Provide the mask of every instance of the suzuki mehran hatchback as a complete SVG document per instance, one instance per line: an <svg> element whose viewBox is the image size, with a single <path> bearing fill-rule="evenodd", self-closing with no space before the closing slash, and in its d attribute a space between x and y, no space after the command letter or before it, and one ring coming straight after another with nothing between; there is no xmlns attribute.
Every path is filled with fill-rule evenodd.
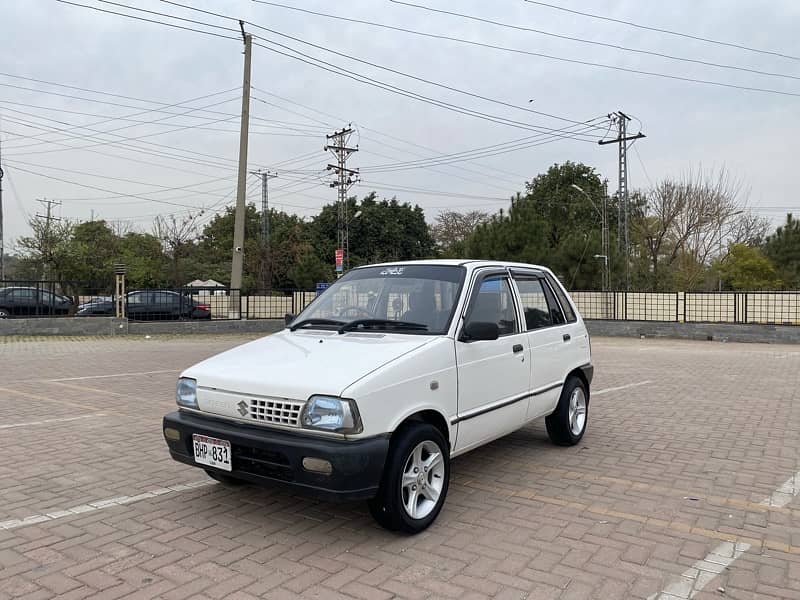
<svg viewBox="0 0 800 600"><path fill-rule="evenodd" d="M432 260L366 266L351 270L320 295L282 331L219 354L185 370L177 382L177 411L164 416L163 432L173 459L204 469L209 476L224 483L281 484L328 499L367 499L373 517L386 528L414 533L429 527L440 512L448 491L451 460L544 416L550 440L560 445L576 445L586 432L592 372L589 336L580 315L561 284L547 268L527 264L464 260Z"/></svg>

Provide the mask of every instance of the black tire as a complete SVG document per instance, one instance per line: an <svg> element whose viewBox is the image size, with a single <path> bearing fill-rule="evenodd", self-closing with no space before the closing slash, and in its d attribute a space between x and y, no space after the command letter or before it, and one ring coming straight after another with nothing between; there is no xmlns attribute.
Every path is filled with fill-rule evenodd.
<svg viewBox="0 0 800 600"><path fill-rule="evenodd" d="M0 308L0 319L3 319L8 318L11 316L9 310L4 308Z"/></svg>
<svg viewBox="0 0 800 600"><path fill-rule="evenodd" d="M402 427L395 432L392 438L381 484L377 496L368 502L370 511L374 519L387 530L416 534L430 526L437 517L445 501L449 485L450 472L449 445L440 431L435 427L426 423L414 423ZM432 443L437 446L441 457L441 468L437 467L438 475L431 470L428 479L422 487L435 490L432 484L434 476L441 485L435 505L421 518L412 518L405 506L402 482L404 471L407 465L411 465L412 454L419 445ZM420 503L424 504L432 500L426 497L427 491L422 493ZM432 457L423 450L421 456Z"/></svg>
<svg viewBox="0 0 800 600"><path fill-rule="evenodd" d="M205 471L209 477L225 485L230 486L239 486L246 485L247 482L214 470L206 469Z"/></svg>
<svg viewBox="0 0 800 600"><path fill-rule="evenodd" d="M589 395L586 385L579 377L571 376L566 380L557 406L554 412L546 418L546 429L551 440L555 445L570 446L579 443L585 432L588 424L589 408ZM585 401L585 409L583 423L578 432L575 432L571 422L570 407L571 400L577 389Z"/></svg>

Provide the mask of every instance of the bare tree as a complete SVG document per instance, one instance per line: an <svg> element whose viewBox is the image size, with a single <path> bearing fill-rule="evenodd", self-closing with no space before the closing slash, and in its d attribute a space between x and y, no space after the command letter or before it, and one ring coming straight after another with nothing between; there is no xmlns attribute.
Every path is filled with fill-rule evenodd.
<svg viewBox="0 0 800 600"><path fill-rule="evenodd" d="M727 242L740 241L764 235L766 225L764 221L747 212L741 182L733 178L724 168L717 172L700 169L688 172L678 180L664 180L645 193L642 214L632 223L642 242L642 247L647 259L652 286L657 288L677 284L690 289L703 277L711 260L723 252Z"/></svg>
<svg viewBox="0 0 800 600"><path fill-rule="evenodd" d="M172 268L171 278L173 285L181 285L182 279L180 268L180 259L185 255L187 250L199 238L197 222L203 211L196 214L189 214L182 218L178 218L174 215L164 216L157 216L153 225L153 233L162 243L165 253L169 256Z"/></svg>
<svg viewBox="0 0 800 600"><path fill-rule="evenodd" d="M455 211L442 211L436 218L436 222L431 228L431 233L437 245L442 251L460 253L466 240L473 232L477 226L488 221L489 215L483 211L471 211L463 213Z"/></svg>

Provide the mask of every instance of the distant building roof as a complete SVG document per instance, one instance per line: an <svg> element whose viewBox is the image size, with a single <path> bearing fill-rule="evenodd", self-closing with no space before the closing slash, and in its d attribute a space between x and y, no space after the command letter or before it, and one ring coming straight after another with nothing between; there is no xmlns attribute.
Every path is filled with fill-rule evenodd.
<svg viewBox="0 0 800 600"><path fill-rule="evenodd" d="M197 279L187 284L186 287L226 287L223 283L210 279L205 281Z"/></svg>

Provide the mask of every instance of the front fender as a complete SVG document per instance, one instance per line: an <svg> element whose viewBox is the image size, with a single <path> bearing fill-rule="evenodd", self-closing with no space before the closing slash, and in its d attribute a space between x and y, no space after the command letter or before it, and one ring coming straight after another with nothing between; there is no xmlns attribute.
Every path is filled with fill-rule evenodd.
<svg viewBox="0 0 800 600"><path fill-rule="evenodd" d="M394 432L401 423L411 415L424 410L436 411L448 425L451 443L455 438L456 427L450 425L450 418L456 414L458 393L454 343L450 338L442 337L416 349L371 373L348 387L343 393L343 397L356 399L364 427L364 431L354 438Z"/></svg>

